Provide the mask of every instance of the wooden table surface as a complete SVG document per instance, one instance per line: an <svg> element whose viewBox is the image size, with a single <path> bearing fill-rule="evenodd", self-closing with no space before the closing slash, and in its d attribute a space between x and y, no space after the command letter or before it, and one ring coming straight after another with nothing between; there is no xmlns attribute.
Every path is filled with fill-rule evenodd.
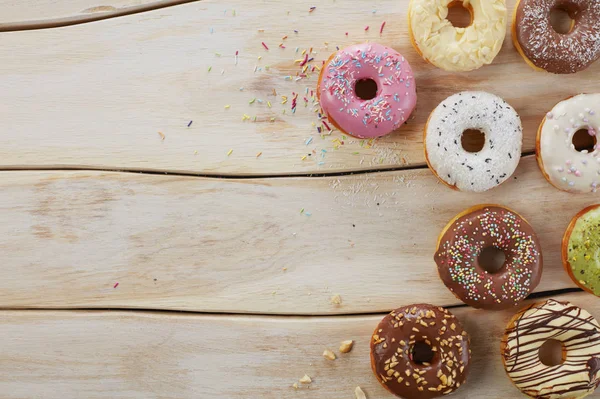
<svg viewBox="0 0 600 399"><path fill-rule="evenodd" d="M558 76L532 71L514 49L509 34L494 64L466 74L448 73L425 63L410 45L407 28L407 0L323 0L310 4L302 0L212 1L140 0L0 0L0 115L4 128L0 138L0 398L184 398L221 399L290 398L353 399L355 386L361 386L369 399L391 398L371 374L368 351L370 334L386 311L420 301L451 307L472 337L474 367L468 382L452 397L501 399L521 397L504 373L498 349L504 328L514 311L486 312L463 306L439 281L433 257L438 233L456 213L479 203L497 203L513 208L528 219L540 237L544 253L544 275L534 297L570 300L600 318L600 301L576 288L560 264L560 243L565 227L581 208L599 202L595 195L571 195L556 190L544 180L535 161L535 134L543 115L562 99L581 92L600 92L600 62L576 75ZM421 132L428 115L441 100L461 90L486 90L502 96L520 113L524 124L523 158L512 180L485 194L455 193L439 183L425 165ZM316 67L339 47L370 40L398 49L414 68L420 101L413 119L399 131L380 140L359 140L334 132L321 135L315 94L318 71L310 66L302 78L298 60L308 51ZM356 342L353 351L328 362L321 353L350 338ZM313 383L292 387L305 373ZM298 93L297 108L292 110L292 98ZM511 13L516 1L506 0Z"/></svg>

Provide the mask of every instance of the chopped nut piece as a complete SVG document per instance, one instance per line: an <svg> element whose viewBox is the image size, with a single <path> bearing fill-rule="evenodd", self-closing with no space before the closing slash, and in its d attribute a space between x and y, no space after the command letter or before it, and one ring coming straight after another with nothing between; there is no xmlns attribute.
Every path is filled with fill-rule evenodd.
<svg viewBox="0 0 600 399"><path fill-rule="evenodd" d="M305 384L310 384L312 381L310 377L309 376L305 374L299 381L300 383Z"/></svg>
<svg viewBox="0 0 600 399"><path fill-rule="evenodd" d="M353 347L353 340L347 340L341 342L339 350L342 353L347 353L351 351Z"/></svg>
<svg viewBox="0 0 600 399"><path fill-rule="evenodd" d="M323 357L328 360L330 360L332 361L336 359L336 355L331 351L328 349L326 349L323 353Z"/></svg>
<svg viewBox="0 0 600 399"><path fill-rule="evenodd" d="M447 385L448 381L446 375L442 374L439 378L443 385Z"/></svg>
<svg viewBox="0 0 600 399"><path fill-rule="evenodd" d="M365 394L359 386L358 385L355 389L355 393L356 399L367 399L366 395Z"/></svg>
<svg viewBox="0 0 600 399"><path fill-rule="evenodd" d="M340 295L338 294L335 295L330 298L330 300L331 304L336 305L341 305L342 303L342 299Z"/></svg>

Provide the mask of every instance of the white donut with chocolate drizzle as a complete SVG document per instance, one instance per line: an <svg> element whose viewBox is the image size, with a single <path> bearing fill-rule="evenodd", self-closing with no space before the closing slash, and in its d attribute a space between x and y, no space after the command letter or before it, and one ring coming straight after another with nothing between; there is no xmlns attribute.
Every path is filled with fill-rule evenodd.
<svg viewBox="0 0 600 399"><path fill-rule="evenodd" d="M581 94L558 103L546 116L539 129L537 140L537 152L538 162L545 176L551 184L562 190L575 193L597 192L600 184L600 147L597 143L591 148L578 151L573 142L575 134L581 130L587 131L594 139L600 130L600 94Z"/></svg>
<svg viewBox="0 0 600 399"><path fill-rule="evenodd" d="M428 164L437 177L448 185L461 191L484 192L501 184L513 174L520 160L522 144L522 124L519 115L506 101L496 95L484 92L467 92L457 93L443 101L431 114L425 129L425 153ZM462 147L462 134L469 129L478 130L485 134L485 142L480 152L469 152Z"/></svg>
<svg viewBox="0 0 600 399"><path fill-rule="evenodd" d="M506 372L516 386L525 394L533 398L548 399L575 399L582 398L592 393L600 382L600 327L595 319L586 311L569 303L550 300L529 306L514 317L509 324L502 342L502 356ZM560 341L563 348L563 364L548 367L539 360L539 349L549 339Z"/></svg>

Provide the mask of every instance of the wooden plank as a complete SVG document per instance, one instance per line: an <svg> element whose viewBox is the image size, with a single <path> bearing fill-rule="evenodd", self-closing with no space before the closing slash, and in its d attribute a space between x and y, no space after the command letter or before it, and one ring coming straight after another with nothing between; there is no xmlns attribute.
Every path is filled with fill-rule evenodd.
<svg viewBox="0 0 600 399"><path fill-rule="evenodd" d="M30 397L59 398L133 398L274 399L287 398L354 399L353 393L355 386L361 386L369 399L392 398L390 394L381 387L372 374L369 357L369 339L381 316L299 318L190 315L133 312L31 311L1 311L0 316L0 389L5 399ZM500 358L500 341L505 327L514 311L486 312L464 307L452 310L471 336L473 363L467 383L452 396L457 399L476 398L502 399L522 397L506 375ZM600 302L591 300L590 294L579 293L562 296L556 299L567 300L585 308L598 318L600 314ZM353 351L341 356L337 350L341 340L355 340ZM291 385L306 373L313 379L313 383L296 390ZM340 356L334 361L325 360L321 355L325 348L333 349Z"/></svg>
<svg viewBox="0 0 600 399"><path fill-rule="evenodd" d="M573 214L598 200L593 194L575 196L556 190L541 177L533 156L522 161L516 176L498 189L479 196L446 189L428 170L421 170L323 178L294 178L238 180L92 172L2 172L0 196L0 214L4 215L0 228L0 251L3 255L0 282L0 307L62 308L66 307L179 309L196 311L289 314L340 314L387 311L393 304L411 301L426 301L445 306L460 303L440 282L433 258L438 234L451 218L468 207L481 203L503 203L525 216L535 228L541 240L545 261L540 291L574 286L560 264L560 239ZM330 304L330 298L338 293L342 298L342 306Z"/></svg>
<svg viewBox="0 0 600 399"><path fill-rule="evenodd" d="M71 25L96 21L170 6L189 2L195 0L114 0L102 2L95 0L73 0L67 1L45 0L27 0L23 1L5 0L0 0L0 8L3 12L0 16L0 32L34 29L39 29Z"/></svg>
<svg viewBox="0 0 600 399"><path fill-rule="evenodd" d="M174 171L204 174L265 175L320 173L424 165L422 131L428 115L441 100L460 90L484 90L496 93L511 103L523 117L525 132L524 151L533 151L536 130L544 114L561 99L576 93L600 91L600 62L584 72L564 77L538 73L527 66L508 39L494 65L466 74L450 74L426 64L409 44L406 19L408 0L384 0L373 2L325 2L311 13L304 0L248 2L244 0L198 2L95 23L55 29L5 33L0 51L0 89L4 95L0 111L6 134L0 135L0 168L32 168L81 167L88 168ZM304 90L315 90L317 72L299 81L285 79L286 75L295 77L300 67L294 63L304 49L313 48L314 65L320 65L336 48L375 39L402 52L415 69L420 101L413 121L394 134L371 144L335 133L322 139L312 124L318 122L311 97L304 108ZM296 113L291 113L292 93L301 93ZM382 36L378 32L383 20L387 22ZM239 63L235 65L235 52L239 50ZM269 45L269 52L262 47L261 41ZM242 122L244 113L252 119ZM286 105L280 96L289 96ZM507 1L512 10L515 1Z"/></svg>

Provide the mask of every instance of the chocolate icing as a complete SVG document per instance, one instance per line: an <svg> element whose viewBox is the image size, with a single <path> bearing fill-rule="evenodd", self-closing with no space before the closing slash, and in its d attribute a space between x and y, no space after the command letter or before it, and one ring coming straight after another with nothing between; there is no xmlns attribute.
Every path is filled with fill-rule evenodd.
<svg viewBox="0 0 600 399"><path fill-rule="evenodd" d="M600 57L600 5L600 1L594 0L520 0L516 12L515 29L518 42L525 56L537 67L556 74L562 74L575 73L585 69ZM574 26L568 34L561 34L555 31L550 23L550 12L555 9L566 10L574 21Z"/></svg>
<svg viewBox="0 0 600 399"><path fill-rule="evenodd" d="M459 217L449 225L441 238L435 257L439 274L443 282L457 297L470 306L488 309L503 309L517 305L533 291L540 281L542 269L542 257L540 244L532 227L516 213L499 206L488 206ZM506 260L502 268L497 273L488 273L479 263L479 255L487 247L495 247L505 252Z"/></svg>
<svg viewBox="0 0 600 399"><path fill-rule="evenodd" d="M408 399L429 399L454 392L465 382L469 367L470 358L469 337L453 314L442 308L426 304L418 304L399 308L384 317L373 334L371 345L371 362L374 373L384 387L397 396ZM432 348L434 355L430 363L418 363L413 361L412 348L417 342L423 342Z"/></svg>

